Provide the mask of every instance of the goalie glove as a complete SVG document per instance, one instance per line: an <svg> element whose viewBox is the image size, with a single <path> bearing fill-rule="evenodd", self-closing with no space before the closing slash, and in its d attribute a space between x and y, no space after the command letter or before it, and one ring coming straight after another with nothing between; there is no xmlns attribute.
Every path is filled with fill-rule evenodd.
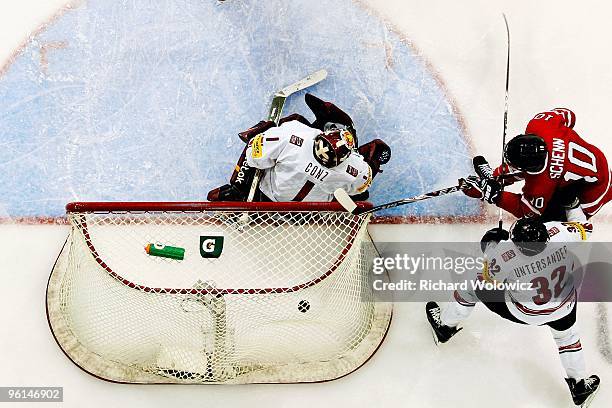
<svg viewBox="0 0 612 408"><path fill-rule="evenodd" d="M315 116L316 120L312 123L312 127L324 130L326 124L331 123L337 125L341 125L351 132L355 140L355 146L359 146L357 134L354 124L350 116L331 102L327 102L307 92L305 96L305 101L307 105L311 110Z"/></svg>
<svg viewBox="0 0 612 408"><path fill-rule="evenodd" d="M376 176L379 172L382 173L381 166L389 162L391 155L391 149L385 142L380 139L374 139L374 140L359 147L358 150L370 167L373 172L372 177Z"/></svg>
<svg viewBox="0 0 612 408"><path fill-rule="evenodd" d="M255 125L248 129L242 132L238 133L241 140L245 143L247 143L253 138L259 134L263 133L271 128L276 126L275 122L270 120L264 121L262 120Z"/></svg>
<svg viewBox="0 0 612 408"><path fill-rule="evenodd" d="M463 192L468 196L473 198L477 198L483 201L487 201L488 203L495 204L500 195L502 188L501 184L497 181L493 179L482 179L476 176L470 176L464 179L460 179L459 182Z"/></svg>
<svg viewBox="0 0 612 408"><path fill-rule="evenodd" d="M207 199L209 201L245 201L246 196L235 186L227 184L212 190L208 192Z"/></svg>

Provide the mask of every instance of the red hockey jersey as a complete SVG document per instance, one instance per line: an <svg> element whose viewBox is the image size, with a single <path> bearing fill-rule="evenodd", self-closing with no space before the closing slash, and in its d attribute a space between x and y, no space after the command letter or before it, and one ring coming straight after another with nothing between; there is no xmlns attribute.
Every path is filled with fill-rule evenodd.
<svg viewBox="0 0 612 408"><path fill-rule="evenodd" d="M593 215L609 199L610 173L605 155L595 146L583 140L573 129L575 122L575 114L568 109L557 108L550 111L539 113L528 123L525 133L538 135L544 139L548 152L547 160L543 169L536 173L523 173L525 184L522 191L522 195L509 192L503 192L497 202L498 206L518 217L533 215L541 215L548 205L553 194L558 190L580 182L584 186L580 189L579 198L583 209L588 216ZM494 175L500 175L501 166L495 170ZM507 165L503 172L508 172Z"/></svg>

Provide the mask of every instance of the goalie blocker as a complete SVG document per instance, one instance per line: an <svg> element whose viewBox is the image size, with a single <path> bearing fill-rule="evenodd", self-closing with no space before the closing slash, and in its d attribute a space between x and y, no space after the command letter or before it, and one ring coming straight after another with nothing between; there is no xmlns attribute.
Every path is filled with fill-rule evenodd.
<svg viewBox="0 0 612 408"><path fill-rule="evenodd" d="M357 200L365 200L368 196L367 189L372 178L382 171L381 166L390 160L391 151L388 145L378 138L359 147L357 134L352 120L349 115L333 104L322 100L310 94L305 94L305 101L315 116L315 121L311 123L300 114L294 113L279 120L279 126L290 121L297 121L309 127L325 132L330 132L337 129L348 130L352 136L347 144L352 144L351 149L356 149L370 169L363 183L367 185L363 192L353 196ZM257 136L276 126L272 120L261 121L252 127L240 133L239 136L246 145L241 154L230 179L230 183L212 190L208 193L207 200L212 201L245 201L257 169L249 165L246 154L252 140ZM253 201L273 201L258 189ZM298 194L292 201L300 201L305 199Z"/></svg>

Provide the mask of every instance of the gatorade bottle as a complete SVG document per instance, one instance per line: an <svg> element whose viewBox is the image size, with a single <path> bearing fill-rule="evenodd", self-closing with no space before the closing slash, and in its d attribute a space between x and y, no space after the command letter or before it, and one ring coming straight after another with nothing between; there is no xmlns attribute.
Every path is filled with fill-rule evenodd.
<svg viewBox="0 0 612 408"><path fill-rule="evenodd" d="M145 251L148 255L167 258L178 260L184 260L185 249L183 248L163 245L163 244L156 243L154 244L150 243L145 246Z"/></svg>

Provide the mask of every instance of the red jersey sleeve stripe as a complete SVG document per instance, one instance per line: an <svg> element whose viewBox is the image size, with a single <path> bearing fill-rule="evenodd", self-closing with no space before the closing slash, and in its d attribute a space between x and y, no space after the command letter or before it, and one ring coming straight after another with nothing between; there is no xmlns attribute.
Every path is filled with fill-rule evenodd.
<svg viewBox="0 0 612 408"><path fill-rule="evenodd" d="M570 127L568 128L573 128L576 120L575 115L572 111L566 108L557 108L553 109L553 113L554 112L562 115L565 121L565 126Z"/></svg>

